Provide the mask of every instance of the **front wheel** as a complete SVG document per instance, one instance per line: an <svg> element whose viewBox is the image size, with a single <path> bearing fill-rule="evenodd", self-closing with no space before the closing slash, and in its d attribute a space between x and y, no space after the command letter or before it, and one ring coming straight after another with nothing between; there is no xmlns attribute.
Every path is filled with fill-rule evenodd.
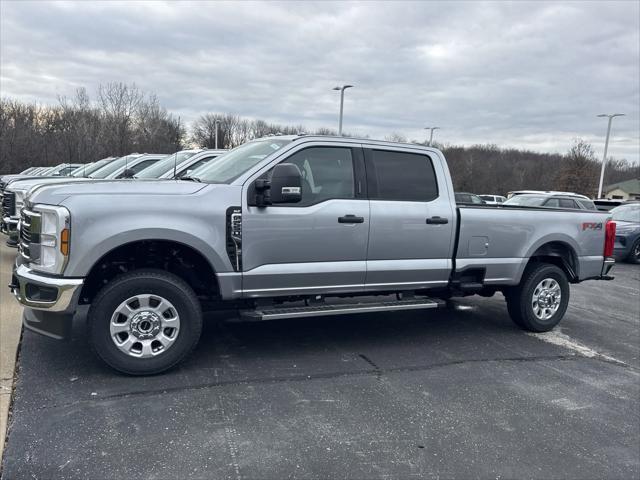
<svg viewBox="0 0 640 480"><path fill-rule="evenodd" d="M562 319L568 306L570 291L569 283L565 272L555 265L544 263L529 266L524 273L520 285L514 287L506 297L510 316L517 325L526 330L536 332L544 332L553 329Z"/></svg>
<svg viewBox="0 0 640 480"><path fill-rule="evenodd" d="M146 375L159 373L172 367L186 357L196 345L202 329L202 314L200 305L191 287L180 278L170 273L156 270L139 270L116 277L99 292L93 302L89 314L89 329L91 344L98 355L114 369L132 375Z"/></svg>

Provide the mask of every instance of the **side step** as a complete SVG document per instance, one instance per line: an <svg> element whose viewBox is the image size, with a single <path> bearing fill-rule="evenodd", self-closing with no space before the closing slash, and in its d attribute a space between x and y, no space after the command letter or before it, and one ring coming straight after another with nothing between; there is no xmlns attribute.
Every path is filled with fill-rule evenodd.
<svg viewBox="0 0 640 480"><path fill-rule="evenodd" d="M349 314L407 310L430 309L439 307L442 303L432 299L414 299L377 302L340 303L324 305L289 307L260 307L254 310L241 310L240 315L241 319L254 321L263 320L287 319L292 318L337 315L344 315Z"/></svg>

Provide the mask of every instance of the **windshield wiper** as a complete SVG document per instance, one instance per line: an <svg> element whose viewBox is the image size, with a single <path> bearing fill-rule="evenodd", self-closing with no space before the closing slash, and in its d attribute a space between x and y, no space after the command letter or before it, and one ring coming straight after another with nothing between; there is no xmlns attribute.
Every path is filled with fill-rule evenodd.
<svg viewBox="0 0 640 480"><path fill-rule="evenodd" d="M195 181L195 182L202 183L202 181L200 178L192 176L184 176L178 179L180 180Z"/></svg>

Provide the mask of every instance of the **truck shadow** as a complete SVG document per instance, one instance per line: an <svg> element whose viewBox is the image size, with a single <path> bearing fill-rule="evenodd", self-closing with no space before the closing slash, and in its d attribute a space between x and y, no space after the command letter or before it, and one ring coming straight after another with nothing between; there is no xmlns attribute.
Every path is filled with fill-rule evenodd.
<svg viewBox="0 0 640 480"><path fill-rule="evenodd" d="M30 332L24 333L20 357L18 388L20 400L15 408L29 410L47 405L73 404L80 399L91 401L131 395L151 395L166 392L274 382L306 381L321 378L369 375L380 376L385 372L428 368L445 364L510 359L536 354L540 343L514 326L508 316L502 299L468 299L462 300L457 309L355 315L244 323L228 323L229 315L208 315L200 342L192 355L184 362L164 373L155 376L132 377L115 372L94 355L87 343L85 322L80 314L74 325L74 336L69 342L55 341Z"/></svg>

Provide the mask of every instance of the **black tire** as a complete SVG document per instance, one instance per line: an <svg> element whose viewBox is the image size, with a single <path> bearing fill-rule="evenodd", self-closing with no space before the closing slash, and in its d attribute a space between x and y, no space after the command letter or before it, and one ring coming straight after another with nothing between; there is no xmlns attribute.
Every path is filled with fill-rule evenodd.
<svg viewBox="0 0 640 480"><path fill-rule="evenodd" d="M171 368L181 361L195 348L202 330L202 313L200 303L190 286L179 277L167 272L149 269L135 271L118 276L102 288L93 301L88 316L88 326L91 346L100 358L111 367L121 372L132 375L150 375L159 373ZM158 296L169 301L179 317L179 326L172 344L167 349L156 356L145 358L138 358L126 353L117 347L111 335L110 327L112 316L120 305L132 296L148 294ZM137 339L132 335L132 341Z"/></svg>
<svg viewBox="0 0 640 480"><path fill-rule="evenodd" d="M638 238L634 243L628 256L626 260L630 263L635 264L640 264L640 238Z"/></svg>
<svg viewBox="0 0 640 480"><path fill-rule="evenodd" d="M570 295L570 286L565 272L555 265L546 263L538 263L527 267L518 286L513 288L506 296L508 311L511 318L516 324L523 329L534 332L544 332L552 330L562 319L567 309ZM539 318L534 311L533 300L534 292L540 283L548 278L556 281L559 287L560 293L560 300L556 311L548 318Z"/></svg>

